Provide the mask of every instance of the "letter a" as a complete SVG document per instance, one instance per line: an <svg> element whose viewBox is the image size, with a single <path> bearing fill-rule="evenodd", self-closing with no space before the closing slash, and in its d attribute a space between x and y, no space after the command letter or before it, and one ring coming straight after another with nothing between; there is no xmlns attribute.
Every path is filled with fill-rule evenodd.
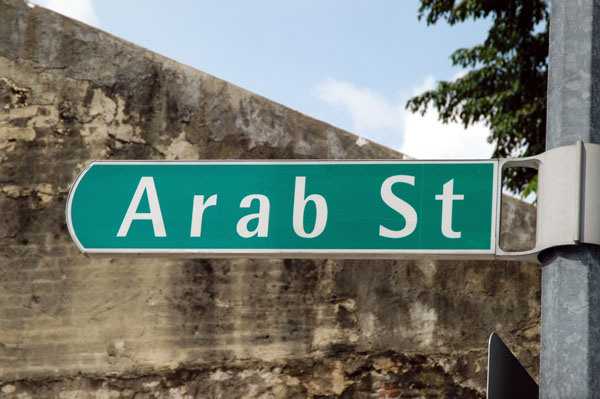
<svg viewBox="0 0 600 399"><path fill-rule="evenodd" d="M249 195L242 199L240 206L242 208L249 208L254 199L259 200L259 212L255 214L250 214L245 216L240 219L237 225L237 233L244 238L249 238L256 235L259 237L268 237L268 231L269 218L270 204L266 196L258 194L252 194L254 195ZM258 225L255 230L249 232L248 223L253 219L258 219Z"/></svg>
<svg viewBox="0 0 600 399"><path fill-rule="evenodd" d="M126 237L133 220L151 220L153 227L155 237L166 237L166 233L159 203L153 177L142 177L137 187L128 209L116 236L119 237ZM148 213L138 213L137 210L143 194L145 190L148 200L150 212Z"/></svg>
<svg viewBox="0 0 600 399"><path fill-rule="evenodd" d="M406 223L403 229L397 231L389 229L383 226L379 225L379 235L383 237L392 238L402 238L408 236L414 231L417 225L417 214L413 207L403 200L395 196L392 191L392 186L396 183L406 183L414 186L415 182L415 177L406 175L399 175L395 176L391 176L384 181L381 187L381 196L384 202L391 208L402 215L405 219Z"/></svg>
<svg viewBox="0 0 600 399"><path fill-rule="evenodd" d="M293 215L293 229L298 236L305 238L313 238L319 236L324 230L326 226L328 210L326 201L323 196L316 194L312 194L305 198L305 189L306 177L296 177L295 184ZM314 202L316 207L316 216L314 228L311 233L306 233L304 229L304 213L306 205L309 201Z"/></svg>

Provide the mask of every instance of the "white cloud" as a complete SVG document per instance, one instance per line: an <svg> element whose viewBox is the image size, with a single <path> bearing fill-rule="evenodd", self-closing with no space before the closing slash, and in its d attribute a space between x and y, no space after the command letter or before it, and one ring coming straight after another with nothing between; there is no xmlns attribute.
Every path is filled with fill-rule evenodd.
<svg viewBox="0 0 600 399"><path fill-rule="evenodd" d="M415 96L420 94L428 90L431 90L435 85L435 81L434 77L430 75L426 77L422 84L417 86L413 87L412 92L412 96Z"/></svg>
<svg viewBox="0 0 600 399"><path fill-rule="evenodd" d="M399 144L401 137L397 134L402 130L403 122L403 105L390 103L382 94L368 88L358 88L351 83L328 78L314 88L313 93L318 99L329 105L341 107L348 113L352 121L354 132L380 143L386 143L395 142Z"/></svg>
<svg viewBox="0 0 600 399"><path fill-rule="evenodd" d="M415 158L422 159L480 159L490 158L494 147L486 141L490 130L482 124L476 124L466 129L459 123L444 124L438 120L438 112L430 107L425 115L415 114L404 108L406 100L390 101L383 94L368 88L359 88L350 83L329 78L317 85L314 90L315 97L329 105L341 107L348 113L352 121L352 129L354 133L364 136L368 139L395 149ZM419 85L412 89L412 96L434 87L435 79L430 75Z"/></svg>
<svg viewBox="0 0 600 399"><path fill-rule="evenodd" d="M493 154L493 146L486 141L489 134L489 129L481 123L473 125L466 129L460 123L452 123L444 124L439 121L437 111L430 108L424 116L407 112L404 123L404 140L402 145L398 150L418 159L487 159Z"/></svg>
<svg viewBox="0 0 600 399"><path fill-rule="evenodd" d="M493 154L493 145L487 142L490 131L483 123L476 123L465 129L461 123L452 122L445 124L438 120L439 113L430 106L424 115L405 110L403 135L404 139L399 151L419 159L487 159ZM435 79L429 75L423 85L413 88L413 95L417 95L434 87ZM454 78L464 76L465 72L459 72Z"/></svg>
<svg viewBox="0 0 600 399"><path fill-rule="evenodd" d="M93 1L91 0L33 0L32 2L41 6L52 10L56 12L93 26L99 27L100 23L99 19L94 8Z"/></svg>

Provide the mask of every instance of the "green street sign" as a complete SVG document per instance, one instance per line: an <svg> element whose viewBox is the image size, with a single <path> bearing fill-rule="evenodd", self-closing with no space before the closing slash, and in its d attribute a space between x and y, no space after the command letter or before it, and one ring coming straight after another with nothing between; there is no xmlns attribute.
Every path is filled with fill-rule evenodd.
<svg viewBox="0 0 600 399"><path fill-rule="evenodd" d="M492 259L495 252L498 161L379 161L161 161L98 161L90 163L76 179L69 194L66 212L68 228L75 243L82 252L92 254L174 254L203 257L243 256L252 257L378 257L389 258L427 256L452 258L467 255Z"/></svg>

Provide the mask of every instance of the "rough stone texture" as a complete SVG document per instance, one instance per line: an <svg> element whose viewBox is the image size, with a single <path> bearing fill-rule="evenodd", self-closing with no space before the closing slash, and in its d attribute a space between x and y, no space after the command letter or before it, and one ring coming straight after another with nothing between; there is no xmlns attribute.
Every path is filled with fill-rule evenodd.
<svg viewBox="0 0 600 399"><path fill-rule="evenodd" d="M501 214L500 247L505 250L513 252L534 249L536 237L535 233L536 219L536 208L529 204L515 199L503 194Z"/></svg>
<svg viewBox="0 0 600 399"><path fill-rule="evenodd" d="M81 255L69 238L63 213L68 189L83 166L92 159L357 158L402 158L401 154L365 140L87 26L17 0L0 0L0 398L58 397L63 398L247 398L457 398L484 398L488 335L496 330L530 372L537 376L539 352L539 266L513 262L329 260L188 260L161 258L88 258ZM517 249L533 245L534 207L506 197L504 202L503 247Z"/></svg>

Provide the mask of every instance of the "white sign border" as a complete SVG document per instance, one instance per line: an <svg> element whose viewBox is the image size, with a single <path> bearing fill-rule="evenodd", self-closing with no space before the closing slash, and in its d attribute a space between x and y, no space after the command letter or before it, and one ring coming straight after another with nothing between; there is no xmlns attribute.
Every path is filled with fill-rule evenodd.
<svg viewBox="0 0 600 399"><path fill-rule="evenodd" d="M312 160L170 160L97 160L89 162L78 175L69 191L65 210L68 231L77 248L85 255L97 255L106 256L115 255L148 256L163 256L189 258L320 258L352 259L424 259L428 258L439 259L495 259L496 255L497 231L497 226L500 213L498 197L499 189L499 159L471 160L404 160L392 159L370 160ZM383 164L493 164L493 193L492 191L490 250L453 250L449 249L439 250L390 249L380 250L373 250L321 249L317 250L281 249L202 249L178 248L123 249L85 248L77 237L72 223L71 212L73 197L79 183L90 169L96 165L203 165L207 164L218 165L237 165L241 164L256 165L288 165Z"/></svg>

